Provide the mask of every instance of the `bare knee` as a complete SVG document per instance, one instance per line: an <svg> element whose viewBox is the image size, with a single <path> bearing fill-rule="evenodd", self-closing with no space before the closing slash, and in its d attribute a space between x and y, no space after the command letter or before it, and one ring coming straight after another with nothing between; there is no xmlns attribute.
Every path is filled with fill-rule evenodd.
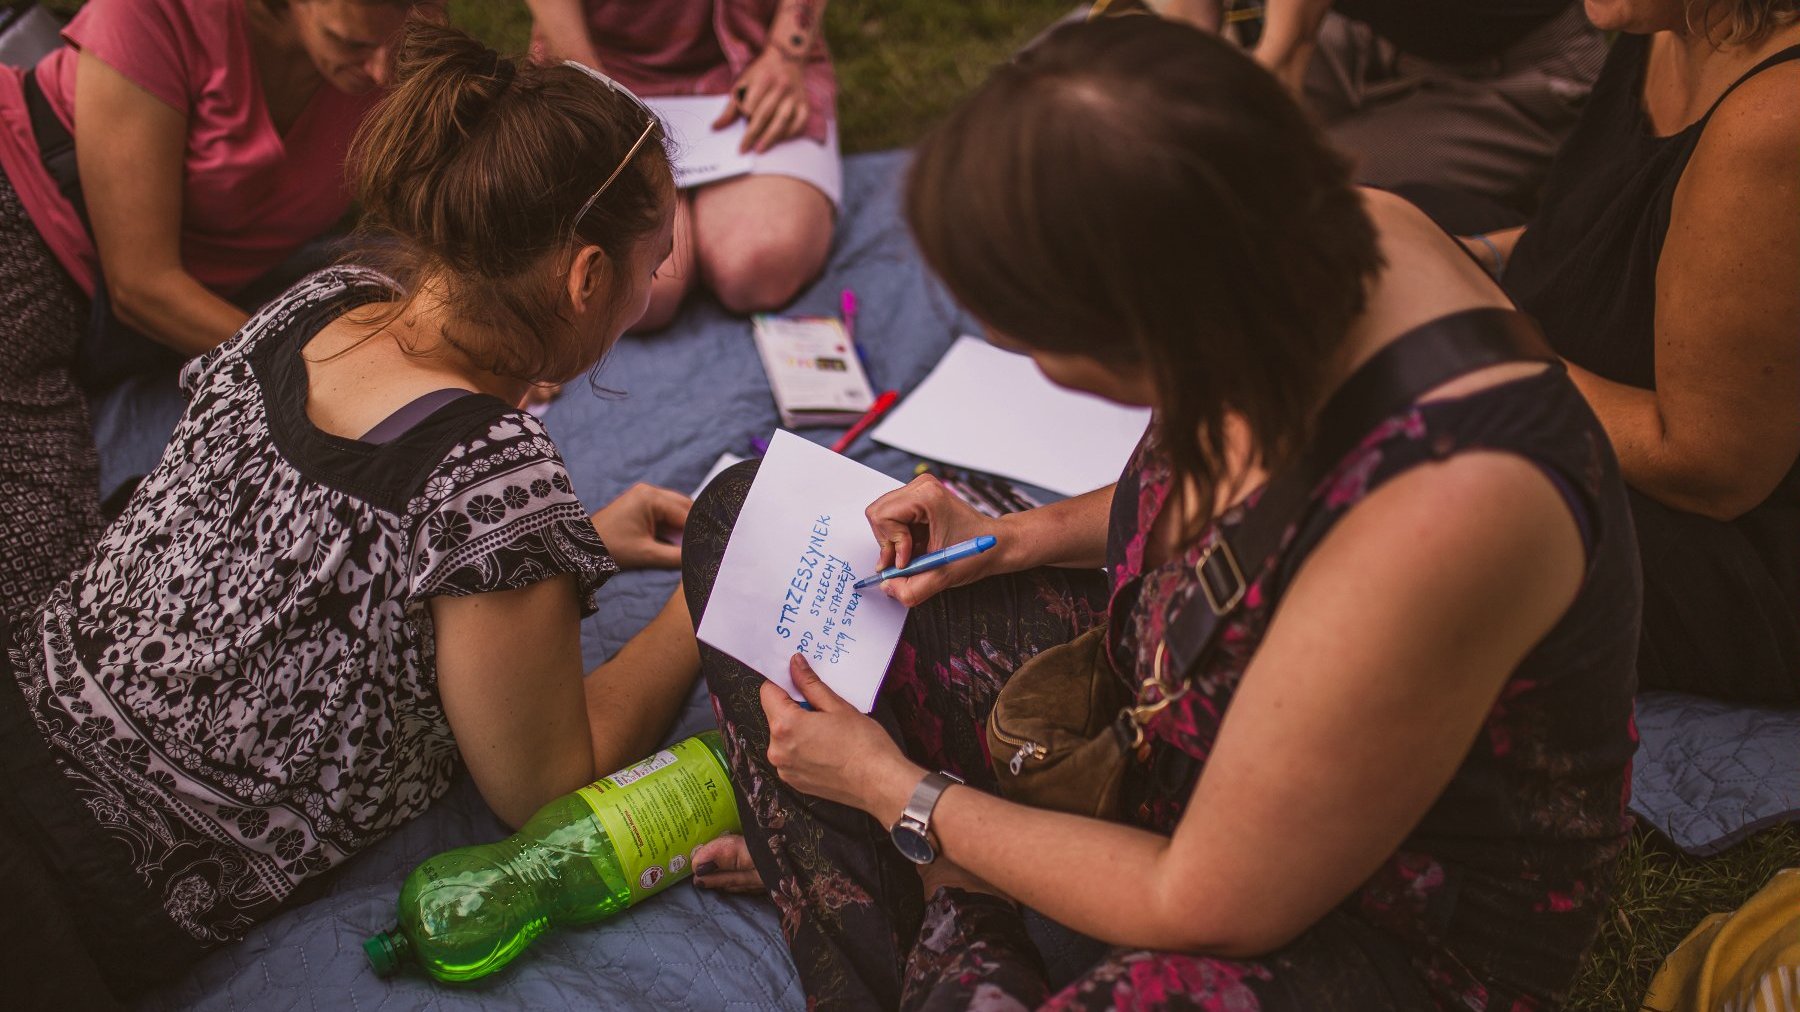
<svg viewBox="0 0 1800 1012"><path fill-rule="evenodd" d="M653 284L650 299L643 316L628 329L635 333L648 333L661 330L670 325L678 314L690 284L686 278L667 275L660 275Z"/></svg>
<svg viewBox="0 0 1800 1012"><path fill-rule="evenodd" d="M741 234L722 239L714 250L700 249L700 255L706 269L707 280L721 304L733 313L744 314L774 310L787 305L822 271L830 246L829 228L816 235L817 230L797 227L773 230L765 234Z"/></svg>

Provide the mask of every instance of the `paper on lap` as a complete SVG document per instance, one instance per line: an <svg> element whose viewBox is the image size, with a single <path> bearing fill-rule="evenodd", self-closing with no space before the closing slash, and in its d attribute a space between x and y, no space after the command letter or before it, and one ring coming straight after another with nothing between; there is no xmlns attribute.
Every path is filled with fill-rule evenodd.
<svg viewBox="0 0 1800 1012"><path fill-rule="evenodd" d="M705 476L689 495L689 499L696 499L712 480L725 470L746 459L726 451L719 457ZM676 546L684 545L684 533L678 531L662 536L661 540Z"/></svg>
<svg viewBox="0 0 1800 1012"><path fill-rule="evenodd" d="M722 95L653 97L644 100L663 122L671 141L672 168L677 188L686 189L748 174L787 176L813 185L835 205L842 203L842 163L837 155L836 122L826 123L827 137L824 145L799 137L777 144L760 154L739 152L748 123L741 117L716 132L712 126L724 111L729 97Z"/></svg>
<svg viewBox="0 0 1800 1012"><path fill-rule="evenodd" d="M908 610L875 588L853 591L854 581L875 572L880 555L863 512L870 502L901 485L891 478L786 431L776 432L734 528L698 630L698 639L733 657L801 699L788 676L789 658L802 652L827 685L862 712L870 711L899 639Z"/></svg>
<svg viewBox="0 0 1800 1012"><path fill-rule="evenodd" d="M1029 357L999 349L976 337L961 336L931 373L870 433L873 440L928 459L1018 480L1071 497L1116 482L1149 423L1149 409L1122 406L1094 396L1060 388L1044 377Z"/></svg>
<svg viewBox="0 0 1800 1012"><path fill-rule="evenodd" d="M647 98L643 100L662 121L671 141L676 186L683 189L750 173L754 162L753 156L739 151L747 124L741 117L725 128L715 131L713 125L725 110L728 99L725 95L671 96Z"/></svg>
<svg viewBox="0 0 1800 1012"><path fill-rule="evenodd" d="M746 458L727 452L721 454L704 477L691 493L690 498L697 498L704 489L722 472L739 463L743 462Z"/></svg>

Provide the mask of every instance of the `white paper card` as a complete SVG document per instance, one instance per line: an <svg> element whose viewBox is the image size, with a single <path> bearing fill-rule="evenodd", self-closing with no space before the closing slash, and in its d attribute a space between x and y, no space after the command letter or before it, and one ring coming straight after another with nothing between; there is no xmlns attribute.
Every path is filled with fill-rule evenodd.
<svg viewBox="0 0 1800 1012"><path fill-rule="evenodd" d="M1073 497L1116 482L1151 419L1149 409L1126 407L1094 396L1061 388L1047 380L1027 356L1004 351L976 337L961 336L931 373L870 433L874 440L927 459L1014 479Z"/></svg>
<svg viewBox="0 0 1800 1012"><path fill-rule="evenodd" d="M690 498L697 498L700 494L719 474L738 463L743 462L746 458L727 452L721 455L708 472L690 494Z"/></svg>
<svg viewBox="0 0 1800 1012"><path fill-rule="evenodd" d="M899 639L908 610L875 588L853 591L853 582L875 572L880 555L863 512L869 503L902 483L784 430L776 432L734 528L697 633L699 639L733 657L801 699L788 676L789 658L799 651L828 686L863 712L870 711Z"/></svg>
<svg viewBox="0 0 1800 1012"><path fill-rule="evenodd" d="M724 113L729 95L703 95L699 96L670 96L646 98L645 103L662 121L672 143L675 182L678 188L688 188L745 174L751 171L755 156L739 152L747 123L741 116L725 128L715 131L712 125Z"/></svg>
<svg viewBox="0 0 1800 1012"><path fill-rule="evenodd" d="M727 452L721 455L706 475L689 495L689 499L696 499L705 488L723 471L745 459L734 454ZM684 532L678 531L661 536L661 540L673 545L680 546L684 544Z"/></svg>

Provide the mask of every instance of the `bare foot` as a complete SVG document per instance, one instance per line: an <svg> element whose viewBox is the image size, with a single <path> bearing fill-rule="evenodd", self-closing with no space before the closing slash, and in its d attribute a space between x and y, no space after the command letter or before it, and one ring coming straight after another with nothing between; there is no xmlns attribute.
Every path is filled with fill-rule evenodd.
<svg viewBox="0 0 1800 1012"><path fill-rule="evenodd" d="M744 838L736 834L727 834L701 846L693 854L695 871L694 884L699 887L737 893L759 893L765 891L763 882L749 855Z"/></svg>

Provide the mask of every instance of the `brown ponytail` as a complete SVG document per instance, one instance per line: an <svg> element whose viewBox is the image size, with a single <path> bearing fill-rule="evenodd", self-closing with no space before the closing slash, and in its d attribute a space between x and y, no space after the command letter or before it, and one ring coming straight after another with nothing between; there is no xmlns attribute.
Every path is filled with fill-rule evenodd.
<svg viewBox="0 0 1800 1012"><path fill-rule="evenodd" d="M396 86L358 132L348 156L363 217L353 261L382 269L401 285L408 300L427 282L464 326L444 336L484 370L534 382L564 382L592 366L592 349L577 342L561 315L560 283L544 266L546 256L567 254L570 238L599 247L612 265L623 265L634 245L655 232L675 192L660 125L578 224L575 216L645 131L645 113L637 104L572 67L522 65L450 27L417 20L408 26L396 56Z"/></svg>

